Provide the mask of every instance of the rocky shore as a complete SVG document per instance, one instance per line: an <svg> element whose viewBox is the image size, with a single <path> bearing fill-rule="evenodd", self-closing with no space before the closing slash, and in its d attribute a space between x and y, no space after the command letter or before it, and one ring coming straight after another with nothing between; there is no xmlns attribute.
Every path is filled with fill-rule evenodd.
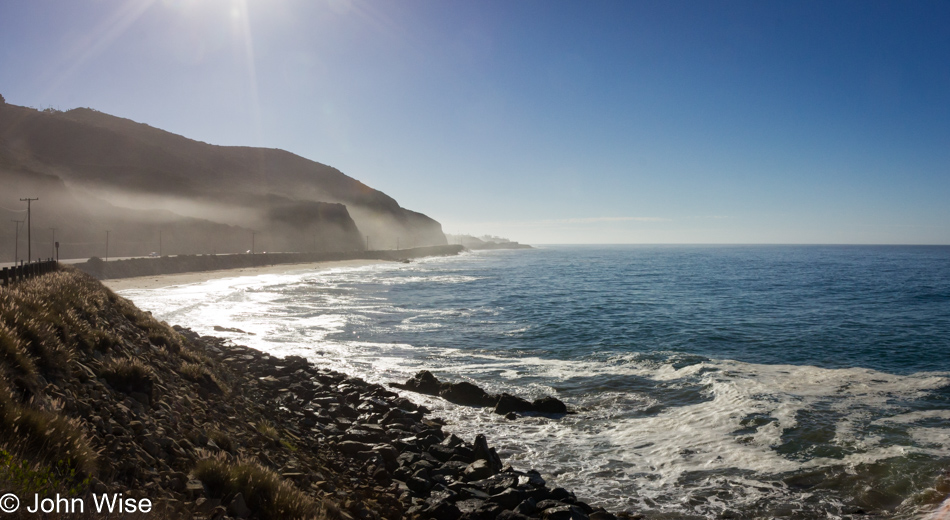
<svg viewBox="0 0 950 520"><path fill-rule="evenodd" d="M0 341L4 389L0 405L0 446L7 462L0 465L0 484L19 493L115 493L152 503L151 518L187 518L522 519L610 519L616 516L578 500L570 491L549 486L538 472L515 470L502 461L483 435L464 440L444 430L445 424L423 407L389 389L318 366L300 357L278 358L216 338L158 322L86 275L68 269L0 290ZM16 467L49 476L42 485L23 477Z"/></svg>

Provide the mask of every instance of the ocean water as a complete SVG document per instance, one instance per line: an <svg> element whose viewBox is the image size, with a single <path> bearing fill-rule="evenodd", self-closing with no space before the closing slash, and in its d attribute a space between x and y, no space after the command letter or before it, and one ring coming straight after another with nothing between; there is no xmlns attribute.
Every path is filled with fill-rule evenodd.
<svg viewBox="0 0 950 520"><path fill-rule="evenodd" d="M321 271L291 270L287 274L250 276L151 290L131 290L120 293L159 318L280 355L297 354L375 382L402 381L424 368L445 380L469 380L493 392L507 391L530 398L554 394L578 412L561 418L527 417L511 422L486 410L459 407L434 398L405 393L449 421L448 429L468 438L483 432L514 467L539 469L551 483L574 490L579 497L614 510L638 510L653 518L846 518L867 513L887 518L923 518L940 505L950 491L950 247L799 246L553 246L530 250L474 252L458 256ZM213 325L239 328L255 335L213 332Z"/></svg>

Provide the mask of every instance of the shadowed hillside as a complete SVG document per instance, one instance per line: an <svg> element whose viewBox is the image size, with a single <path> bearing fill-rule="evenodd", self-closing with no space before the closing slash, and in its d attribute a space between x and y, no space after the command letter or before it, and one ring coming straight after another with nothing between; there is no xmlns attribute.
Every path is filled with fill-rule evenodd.
<svg viewBox="0 0 950 520"><path fill-rule="evenodd" d="M398 242L405 247L446 244L440 224L424 215L400 207L394 199L330 167L281 150L210 145L145 125L84 108L61 112L0 104L0 178L6 187L0 205L9 210L23 207L17 198L41 196L42 208L52 227L65 224L48 201L55 198L79 203L75 210L71 205L66 213L76 214L75 223L83 222L83 229L101 239L85 236L71 240L75 242L102 242L98 249L104 249L104 230L111 225L109 216L97 215L94 208L109 208L110 217L131 227L125 241L155 243L141 250L157 250L159 228L173 221L175 226L192 230L179 248L183 253L232 252L251 249L251 230L257 231L258 249L293 251L326 251L362 249L368 235L372 248L385 248ZM9 252L14 226L0 227L0 255L3 260L13 255ZM140 254L140 248L122 245L117 239L115 255ZM42 184L54 191L37 194L34 184Z"/></svg>

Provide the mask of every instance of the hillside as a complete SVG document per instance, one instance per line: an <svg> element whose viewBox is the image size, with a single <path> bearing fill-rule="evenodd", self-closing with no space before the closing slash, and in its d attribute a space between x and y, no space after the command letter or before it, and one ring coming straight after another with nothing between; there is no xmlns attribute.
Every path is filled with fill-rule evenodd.
<svg viewBox="0 0 950 520"><path fill-rule="evenodd" d="M41 175L57 184L58 197L77 199L81 219L91 212L88 198L96 197L95 207L114 207L115 220L126 223L138 242L145 240L157 244L144 249L157 250L158 234L152 216L126 210L164 211L164 224L171 220L193 231L181 253L235 252L250 249L251 230L258 232L258 249L294 251L326 251L362 249L369 237L370 248L392 248L396 242L409 247L446 244L440 224L427 216L401 207L396 201L333 168L281 150L244 147L218 146L196 141L139 123L81 107L67 112L45 111L0 103L0 178L8 187ZM22 207L17 198L42 196L26 187L4 191L0 205L8 210ZM13 231L12 225L0 228L0 255L5 258L8 241L2 238ZM94 234L99 237L111 223L105 218ZM132 246L113 255L134 254ZM233 227L227 232L214 226ZM54 228L64 220L48 223ZM48 203L43 209L53 211Z"/></svg>
<svg viewBox="0 0 950 520"><path fill-rule="evenodd" d="M269 519L323 518L368 520L409 518L449 520L555 518L614 520L614 515L588 505L563 488L550 488L538 472L517 470L504 463L482 434L469 442L443 430L444 421L429 417L427 409L387 388L320 367L300 357L281 358L160 322L76 269L68 268L9 286L0 286L0 488L21 498L22 509L8 518L106 518L92 509L97 497L122 495L148 515L111 515L107 518L209 519L234 518ZM23 511L34 494L52 498L57 494L84 502L86 515L30 515Z"/></svg>

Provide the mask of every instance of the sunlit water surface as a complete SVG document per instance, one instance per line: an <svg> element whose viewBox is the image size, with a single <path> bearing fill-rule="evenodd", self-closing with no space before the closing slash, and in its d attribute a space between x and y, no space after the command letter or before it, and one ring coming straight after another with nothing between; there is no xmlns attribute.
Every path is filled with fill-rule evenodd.
<svg viewBox="0 0 950 520"><path fill-rule="evenodd" d="M539 469L554 484L574 490L578 496L614 510L637 509L656 517L718 517L726 511L749 517L831 518L866 512L891 517L919 517L938 506L950 488L942 474L950 468L950 247L703 247L639 246L635 247L549 247L526 251L493 251L370 266L213 280L198 284L120 293L161 319L279 355L296 354L374 382L402 381L424 368L447 380L470 380L492 392L507 391L531 398L552 394L578 411L563 418L527 417L512 422L490 413L411 394L450 422L449 430L469 438L483 431L515 467ZM215 325L253 332L254 336L214 332Z"/></svg>

